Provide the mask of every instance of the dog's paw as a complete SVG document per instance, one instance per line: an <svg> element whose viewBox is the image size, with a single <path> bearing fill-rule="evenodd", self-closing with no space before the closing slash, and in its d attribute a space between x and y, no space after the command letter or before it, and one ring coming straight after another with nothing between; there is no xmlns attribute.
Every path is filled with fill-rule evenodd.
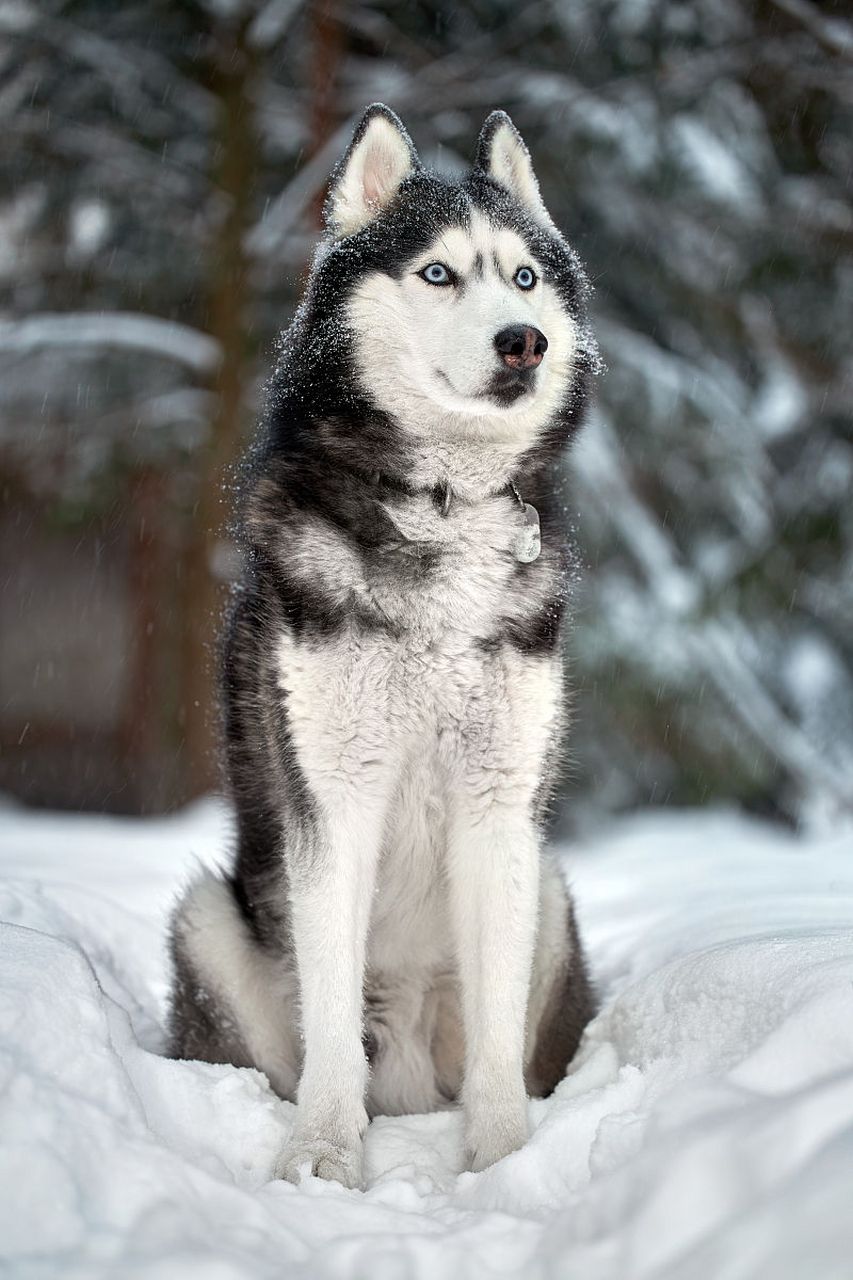
<svg viewBox="0 0 853 1280"><path fill-rule="evenodd" d="M335 1181L350 1189L359 1189L362 1185L362 1143L360 1139L351 1146L320 1138L303 1138L290 1141L275 1165L274 1176L298 1185L304 1177L315 1176L328 1181Z"/></svg>
<svg viewBox="0 0 853 1280"><path fill-rule="evenodd" d="M466 1144L470 1169L474 1172L481 1172L524 1146L529 1136L526 1113L518 1116L492 1117L487 1124L469 1126Z"/></svg>

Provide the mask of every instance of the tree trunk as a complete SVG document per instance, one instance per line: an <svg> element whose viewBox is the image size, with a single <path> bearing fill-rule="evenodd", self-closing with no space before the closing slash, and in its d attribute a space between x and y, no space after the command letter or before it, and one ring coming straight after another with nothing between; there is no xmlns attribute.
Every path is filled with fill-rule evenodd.
<svg viewBox="0 0 853 1280"><path fill-rule="evenodd" d="M250 198L256 171L258 149L250 90L255 69L253 53L246 40L247 21L236 25L220 24L212 33L208 87L216 94L221 108L217 150L214 154L214 191L225 204L211 247L208 330L221 346L222 359L213 383L216 407L207 444L196 472L198 486L186 563L184 594L186 621L184 630L183 713L186 784L191 797L216 789L219 782L218 751L218 649L227 585L215 567L226 559L216 551L224 541L231 500L225 489L241 446L244 397L248 373L246 322L249 280L244 237L249 222Z"/></svg>
<svg viewBox="0 0 853 1280"><path fill-rule="evenodd" d="M310 152L315 155L327 141L339 123L338 78L340 64L344 50L344 31L339 10L339 0L313 0L310 7L311 41L312 48L310 94ZM326 191L325 183L318 192L313 203L314 220L319 228Z"/></svg>

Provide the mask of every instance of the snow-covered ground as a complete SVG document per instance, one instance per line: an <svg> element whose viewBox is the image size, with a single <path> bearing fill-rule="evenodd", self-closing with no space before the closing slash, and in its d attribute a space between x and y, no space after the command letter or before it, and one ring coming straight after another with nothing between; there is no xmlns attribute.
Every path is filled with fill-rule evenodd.
<svg viewBox="0 0 853 1280"><path fill-rule="evenodd" d="M727 814L655 813L629 820L567 858L604 1004L574 1071L548 1101L530 1103L533 1137L523 1150L481 1175L459 1172L461 1121L454 1113L376 1120L367 1134L368 1189L362 1194L311 1179L298 1188L269 1180L273 1160L293 1121L294 1107L277 1100L256 1071L165 1060L157 1055L166 983L163 924L174 892L195 860L216 861L228 841L225 813L211 801L170 820L142 822L0 811L0 1151L0 1253L13 1277L106 1277L130 1278L353 1277L388 1280L484 1277L724 1280L849 1280L853 1273L853 839L801 841Z"/></svg>

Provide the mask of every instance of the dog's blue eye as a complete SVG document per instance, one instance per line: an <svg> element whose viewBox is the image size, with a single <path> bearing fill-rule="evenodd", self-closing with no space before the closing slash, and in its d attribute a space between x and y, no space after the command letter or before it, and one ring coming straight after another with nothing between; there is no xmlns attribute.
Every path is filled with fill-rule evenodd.
<svg viewBox="0 0 853 1280"><path fill-rule="evenodd" d="M428 265L418 274L429 283L435 285L449 285L451 281L450 273L444 265L436 262Z"/></svg>
<svg viewBox="0 0 853 1280"><path fill-rule="evenodd" d="M532 289L538 279L535 273L530 267L520 267L514 277L515 283L521 288L527 290Z"/></svg>

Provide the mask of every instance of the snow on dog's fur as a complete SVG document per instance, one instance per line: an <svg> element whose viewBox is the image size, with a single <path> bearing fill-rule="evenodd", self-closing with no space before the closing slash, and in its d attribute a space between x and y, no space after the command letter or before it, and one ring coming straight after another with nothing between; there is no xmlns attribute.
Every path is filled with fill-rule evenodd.
<svg viewBox="0 0 853 1280"><path fill-rule="evenodd" d="M361 1181L361 1139L370 1114L416 1112L463 1101L471 1166L479 1170L518 1148L527 1137L526 1092L548 1093L563 1076L593 1006L569 896L541 839L542 821L556 775L566 699L558 647L569 559L557 485L558 458L580 423L596 356L584 319L585 277L542 202L526 148L507 116L497 111L485 123L472 172L458 184L424 170L397 116L378 105L368 109L333 180L326 211L327 233L315 259L304 302L283 341L264 432L252 458L244 503L245 578L233 609L223 661L228 775L238 820L238 848L230 877L191 885L175 914L171 1053L259 1067L282 1096L298 1100L298 1123L278 1172L294 1181L306 1170L354 1186ZM518 542L532 507L541 520L541 554Z"/></svg>

